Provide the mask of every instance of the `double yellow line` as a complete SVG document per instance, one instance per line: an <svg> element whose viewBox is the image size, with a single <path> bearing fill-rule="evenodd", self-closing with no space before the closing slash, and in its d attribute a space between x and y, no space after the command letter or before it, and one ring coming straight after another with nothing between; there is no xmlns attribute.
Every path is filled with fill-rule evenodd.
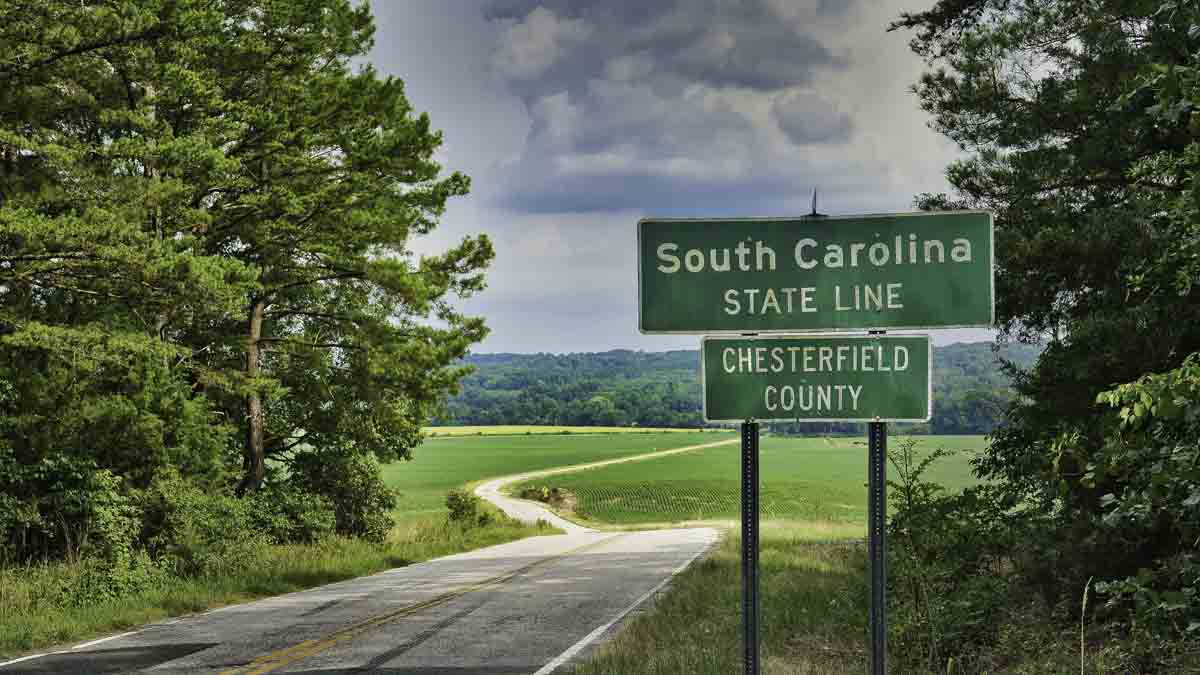
<svg viewBox="0 0 1200 675"><path fill-rule="evenodd" d="M624 535L618 535L577 547L555 555L540 559L517 569L482 581L452 590L427 600L411 605L356 623L336 631L323 638L310 640L264 655L242 666L222 671L219 675L260 675L274 671L322 652L351 639L373 628L449 602L465 595L502 584L536 567L606 544Z"/></svg>

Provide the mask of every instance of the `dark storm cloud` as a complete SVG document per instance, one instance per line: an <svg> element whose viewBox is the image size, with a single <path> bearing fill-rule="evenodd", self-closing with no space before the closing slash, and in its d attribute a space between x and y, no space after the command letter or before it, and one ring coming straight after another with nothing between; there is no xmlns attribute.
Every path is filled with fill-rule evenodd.
<svg viewBox="0 0 1200 675"><path fill-rule="evenodd" d="M551 49L552 43L563 50L553 62L545 64L544 69L525 70L510 60L500 60L501 74L513 77L515 86L528 94L538 90L578 86L601 73L606 60L623 55L640 54L652 61L658 74L715 86L736 86L768 91L809 82L814 68L846 65L844 59L832 53L821 42L781 16L775 4L764 0L699 0L687 2L661 2L545 0L504 0L485 5L484 15L491 20L524 29L512 37L524 37L531 57L539 45ZM813 9L819 15L824 3ZM839 9L853 3L840 2Z"/></svg>
<svg viewBox="0 0 1200 675"><path fill-rule="evenodd" d="M798 145L844 141L850 138L853 126L850 116L837 110L831 102L816 94L799 94L790 96L777 98L772 105L772 115L781 129L792 141Z"/></svg>
<svg viewBox="0 0 1200 675"><path fill-rule="evenodd" d="M811 4L806 8L785 0L657 2L550 0L498 0L485 5L484 16L497 27L499 37L491 65L499 82L524 102L532 122L524 150L505 169L502 203L509 208L534 212L633 209L671 210L680 204L733 206L767 198L816 170L803 164L786 146L837 142L849 138L850 120L830 107L774 101L810 84L818 72L845 68L848 59L823 45L810 31L814 22L844 10L849 3Z"/></svg>
<svg viewBox="0 0 1200 675"><path fill-rule="evenodd" d="M472 175L472 196L452 200L438 230L414 246L418 254L436 254L481 231L489 234L498 254L487 275L488 289L461 304L464 312L485 316L492 329L482 351L556 351L696 347L692 336L641 336L637 330L636 221L643 216L776 216L808 213L813 186L820 189L819 210L830 215L908 210L914 193L945 191L942 171L956 149L933 133L908 89L921 73L921 61L907 50L907 36L884 28L915 0L587 0L412 2L372 0L380 27L371 60L385 72L402 77L415 108L427 111L447 139L437 158L448 168Z"/></svg>

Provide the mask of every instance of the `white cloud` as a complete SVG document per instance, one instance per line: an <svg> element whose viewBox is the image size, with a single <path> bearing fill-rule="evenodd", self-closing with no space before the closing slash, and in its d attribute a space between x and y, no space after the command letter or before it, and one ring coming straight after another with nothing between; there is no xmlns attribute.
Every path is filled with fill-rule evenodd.
<svg viewBox="0 0 1200 675"><path fill-rule="evenodd" d="M641 336L636 329L635 222L644 215L767 216L807 213L811 187L820 186L822 212L839 214L906 210L916 192L944 189L943 169L956 149L925 126L927 117L909 90L923 66L907 49L908 34L885 32L887 23L916 0L864 3L859 0L692 0L672 4L642 0L508 0L489 3L486 17L468 3L397 3L375 0L381 19L374 61L385 71L402 77L416 109L429 110L434 126L445 130L445 166L465 170L474 178L471 197L452 200L442 226L418 249L434 253L470 234L488 232L498 256L488 275L489 288L462 306L487 318L494 331L480 350L536 351L695 348L695 337ZM779 123L784 116L801 125L799 138L828 139L799 145ZM988 339L984 331L949 331L934 340ZM686 50L706 40L725 48L684 56ZM836 123L842 114L851 120L848 136Z"/></svg>
<svg viewBox="0 0 1200 675"><path fill-rule="evenodd" d="M588 38L591 32L585 21L577 19L561 19L545 7L537 7L521 20L507 22L495 55L495 66L501 75L508 78L523 80L533 79L543 74L575 44Z"/></svg>

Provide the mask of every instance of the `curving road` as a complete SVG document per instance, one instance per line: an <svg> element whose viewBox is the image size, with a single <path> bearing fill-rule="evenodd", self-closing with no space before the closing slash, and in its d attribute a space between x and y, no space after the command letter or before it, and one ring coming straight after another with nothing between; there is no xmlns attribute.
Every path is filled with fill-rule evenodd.
<svg viewBox="0 0 1200 675"><path fill-rule="evenodd" d="M707 528L615 533L595 531L564 520L535 503L507 498L499 490L510 482L584 468L577 466L495 479L478 486L476 492L512 516L526 521L547 520L565 529L566 535L534 537L295 593L154 624L135 631L0 663L0 673L220 673L224 675L276 673L434 673L466 675L533 673L544 675L586 654L614 631L614 627L716 541L717 531ZM735 442L731 440L587 465L597 466Z"/></svg>

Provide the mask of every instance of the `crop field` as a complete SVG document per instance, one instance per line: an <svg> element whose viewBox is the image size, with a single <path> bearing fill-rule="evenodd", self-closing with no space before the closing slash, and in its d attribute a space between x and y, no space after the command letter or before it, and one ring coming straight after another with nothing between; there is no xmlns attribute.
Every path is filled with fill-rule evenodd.
<svg viewBox="0 0 1200 675"><path fill-rule="evenodd" d="M510 474L568 465L579 464L717 441L735 437L731 432L700 432L566 435L548 434L517 435L513 436L495 435L431 438L413 451L414 460L394 463L383 467L384 477L390 486L400 492L396 516L402 520L443 511L446 492L470 482Z"/></svg>
<svg viewBox="0 0 1200 675"><path fill-rule="evenodd" d="M738 519L740 504L740 448L734 444L654 459L559 475L516 486L514 490L541 485L564 488L576 495L575 514L585 520L623 525L634 524ZM865 522L867 499L865 484L867 459L865 439L845 438L762 438L760 505L762 518L851 524ZM983 436L918 436L918 452L927 452L941 446L961 451L932 465L924 478L951 488L961 488L974 482L968 462L971 455L984 447ZM896 449L901 439L889 438L889 450ZM896 480L894 468L889 467L889 474Z"/></svg>
<svg viewBox="0 0 1200 675"><path fill-rule="evenodd" d="M508 425L495 425L493 426L449 426L427 427L422 430L431 437L459 436L528 435L551 434L635 434L660 433L697 433L695 429L673 428L581 426Z"/></svg>

